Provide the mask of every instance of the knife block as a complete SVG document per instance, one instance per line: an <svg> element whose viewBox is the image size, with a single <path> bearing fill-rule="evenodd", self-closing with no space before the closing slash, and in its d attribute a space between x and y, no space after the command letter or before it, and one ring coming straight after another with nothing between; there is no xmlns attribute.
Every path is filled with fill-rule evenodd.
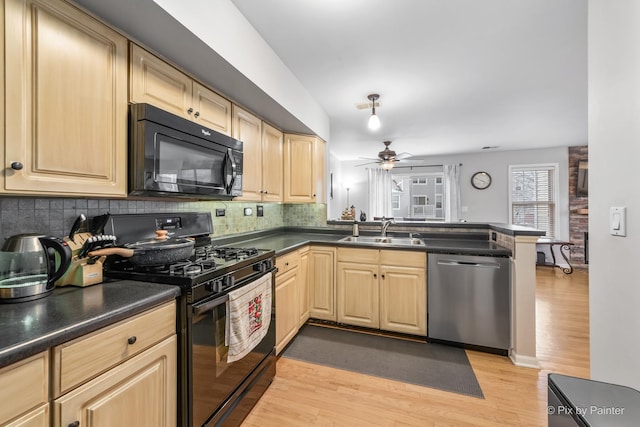
<svg viewBox="0 0 640 427"><path fill-rule="evenodd" d="M72 260L70 266L62 277L56 281L55 286L65 286L70 285L84 287L103 282L103 264L106 258L105 256L96 259L90 262L91 258L78 258L78 255L83 246L84 242L93 235L90 233L77 233L74 238L75 242L67 238L64 239L72 250Z"/></svg>
<svg viewBox="0 0 640 427"><path fill-rule="evenodd" d="M62 286L71 285L84 287L103 282L103 263L106 258L107 257L103 256L90 263L91 258L84 258L80 259L74 257L69 267L64 275L56 282L56 286Z"/></svg>

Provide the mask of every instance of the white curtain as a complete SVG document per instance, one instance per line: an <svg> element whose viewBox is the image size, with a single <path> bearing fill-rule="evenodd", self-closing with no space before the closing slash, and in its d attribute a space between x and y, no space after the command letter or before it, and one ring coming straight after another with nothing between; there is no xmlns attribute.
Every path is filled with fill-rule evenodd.
<svg viewBox="0 0 640 427"><path fill-rule="evenodd" d="M391 196L392 192L392 181L390 172L381 168L368 168L369 207L368 219L373 220L374 217L393 217Z"/></svg>
<svg viewBox="0 0 640 427"><path fill-rule="evenodd" d="M445 192L444 196L445 200L445 222L458 222L460 219L460 164L449 164L447 165L443 165L443 170L445 178Z"/></svg>

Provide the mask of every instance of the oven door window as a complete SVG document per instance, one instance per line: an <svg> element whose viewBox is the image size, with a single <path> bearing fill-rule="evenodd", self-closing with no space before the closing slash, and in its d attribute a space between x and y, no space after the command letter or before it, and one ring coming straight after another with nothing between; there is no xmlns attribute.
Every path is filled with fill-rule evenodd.
<svg viewBox="0 0 640 427"><path fill-rule="evenodd" d="M182 141L157 132L155 140L154 171L154 180L155 186L158 190L175 192L196 189L225 191L225 177L223 172L225 168L227 153L193 143Z"/></svg>
<svg viewBox="0 0 640 427"><path fill-rule="evenodd" d="M201 426L213 412L217 410L272 349L273 344L269 345L266 338L247 355L242 359L231 363L227 362L228 347L225 343L226 331L226 302L200 312L195 306L190 326L192 359L192 388L193 426Z"/></svg>

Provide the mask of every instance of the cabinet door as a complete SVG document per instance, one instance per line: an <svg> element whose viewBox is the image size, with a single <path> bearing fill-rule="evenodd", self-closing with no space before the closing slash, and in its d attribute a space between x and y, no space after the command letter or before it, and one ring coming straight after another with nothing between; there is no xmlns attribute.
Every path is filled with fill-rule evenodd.
<svg viewBox="0 0 640 427"><path fill-rule="evenodd" d="M298 327L300 327L309 319L309 271L308 267L309 257L309 252L308 247L300 250L299 272L298 289L298 312L299 318L298 323Z"/></svg>
<svg viewBox="0 0 640 427"><path fill-rule="evenodd" d="M134 103L148 103L179 116L190 119L193 117L192 92L192 79L149 52L132 43L130 55L130 101Z"/></svg>
<svg viewBox="0 0 640 427"><path fill-rule="evenodd" d="M126 195L127 103L127 42L124 37L64 1L56 0L5 0L5 103L5 165L15 164L14 168L6 168L4 191L20 193L70 195L84 194L122 196Z"/></svg>
<svg viewBox="0 0 640 427"><path fill-rule="evenodd" d="M325 163L326 155L326 145L324 141L317 137L314 142L314 170L313 174L314 180L314 201L317 203L326 203L326 180L325 182L326 174L325 169L326 167Z"/></svg>
<svg viewBox="0 0 640 427"><path fill-rule="evenodd" d="M284 202L307 203L314 202L315 188L314 169L314 137L299 135L285 135L284 156Z"/></svg>
<svg viewBox="0 0 640 427"><path fill-rule="evenodd" d="M235 105L232 105L232 126L233 130L232 134L234 138L243 141L243 156L242 197L238 197L237 200L257 201L261 201L263 189L262 184L262 123L259 118Z"/></svg>
<svg viewBox="0 0 640 427"><path fill-rule="evenodd" d="M311 247L309 254L308 266L309 290L310 294L309 299L309 314L311 318L336 321L337 319L335 305L335 248Z"/></svg>
<svg viewBox="0 0 640 427"><path fill-rule="evenodd" d="M40 407L48 402L49 382L49 359L47 351L41 353L7 366L0 369L0 414L0 425L19 415ZM27 418L31 418L32 412L28 413Z"/></svg>
<svg viewBox="0 0 640 427"><path fill-rule="evenodd" d="M226 99L215 92L194 81L193 84L193 107L195 110L193 113L194 120L203 126L217 131L226 135L231 135L232 128L231 121L231 102Z"/></svg>
<svg viewBox="0 0 640 427"><path fill-rule="evenodd" d="M380 329L410 334L426 336L427 296L426 285L426 269L424 268L381 265L380 270Z"/></svg>
<svg viewBox="0 0 640 427"><path fill-rule="evenodd" d="M275 128L263 122L262 133L262 187L263 191L262 198L263 201L281 202L283 199L283 167L284 163L283 154L283 133Z"/></svg>
<svg viewBox="0 0 640 427"><path fill-rule="evenodd" d="M80 426L125 426L148 427L172 427L176 425L177 417L177 352L176 335L173 336L85 384L62 396L54 401L53 427L65 427L77 421Z"/></svg>
<svg viewBox="0 0 640 427"><path fill-rule="evenodd" d="M49 408L49 403L46 403L31 411L17 419L13 421L6 424L2 424L2 427L49 427L50 423L49 422L50 415Z"/></svg>
<svg viewBox="0 0 640 427"><path fill-rule="evenodd" d="M298 273L298 267L296 267L276 277L276 287L275 291L276 295L276 353L279 353L293 337L296 333L298 329L298 295L297 291Z"/></svg>
<svg viewBox="0 0 640 427"><path fill-rule="evenodd" d="M379 300L378 277L378 266L356 263L338 262L337 267L337 280L338 322L347 324L372 328L379 328Z"/></svg>

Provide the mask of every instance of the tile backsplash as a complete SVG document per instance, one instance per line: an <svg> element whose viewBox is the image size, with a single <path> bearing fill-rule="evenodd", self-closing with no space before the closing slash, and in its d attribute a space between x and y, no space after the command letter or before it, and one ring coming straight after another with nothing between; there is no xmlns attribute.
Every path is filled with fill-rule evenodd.
<svg viewBox="0 0 640 427"><path fill-rule="evenodd" d="M219 201L126 200L16 197L0 197L0 241L12 235L24 233L39 233L62 237L67 235L75 219L82 213L91 218L108 212L112 214L135 213L179 212L191 211L211 212L215 236L220 236L287 226L305 226L322 227L326 226L326 205L318 204L291 204L269 203L260 204L264 210L264 216L257 217L257 204L253 202ZM225 209L225 216L215 217L216 209ZM251 216L244 216L244 208L252 208Z"/></svg>

